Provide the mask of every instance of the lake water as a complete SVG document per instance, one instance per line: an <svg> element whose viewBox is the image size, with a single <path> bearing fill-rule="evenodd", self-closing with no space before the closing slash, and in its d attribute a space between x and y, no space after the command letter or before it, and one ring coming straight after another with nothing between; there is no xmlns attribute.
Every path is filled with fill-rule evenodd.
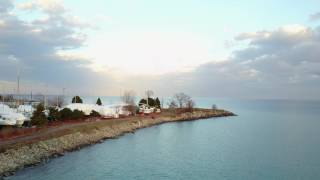
<svg viewBox="0 0 320 180"><path fill-rule="evenodd" d="M101 144L94 145L52 160L48 163L20 171L8 179L70 180L93 179L253 179L289 179L320 179L320 102L267 100L219 100L204 98L196 98L197 105L203 107L210 107L214 103L221 107L236 112L239 116L178 123L171 123L139 130L134 134L127 134L117 139L108 140Z"/></svg>

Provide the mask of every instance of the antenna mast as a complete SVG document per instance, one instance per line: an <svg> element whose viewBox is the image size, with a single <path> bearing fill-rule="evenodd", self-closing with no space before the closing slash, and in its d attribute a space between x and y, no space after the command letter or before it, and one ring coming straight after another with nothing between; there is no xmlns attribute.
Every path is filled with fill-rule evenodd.
<svg viewBox="0 0 320 180"><path fill-rule="evenodd" d="M17 107L20 103L20 69L19 67L17 74Z"/></svg>

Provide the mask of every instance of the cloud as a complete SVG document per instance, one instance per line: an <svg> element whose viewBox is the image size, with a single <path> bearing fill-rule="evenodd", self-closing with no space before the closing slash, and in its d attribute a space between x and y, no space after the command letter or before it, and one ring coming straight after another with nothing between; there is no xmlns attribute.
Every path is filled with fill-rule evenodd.
<svg viewBox="0 0 320 180"><path fill-rule="evenodd" d="M229 97L232 98L266 98L305 99L320 99L320 28L312 28L299 25L289 25L280 27L274 30L266 30L254 32L243 33L234 38L239 42L246 41L248 45L241 49L234 51L228 60L220 62L210 62L200 65L192 71L184 72L169 73L165 75L148 77L134 77L131 81L132 84L143 82L152 88L168 96L175 92L182 91L197 96ZM142 90L146 86L142 83ZM138 78L138 82L134 80Z"/></svg>
<svg viewBox="0 0 320 180"><path fill-rule="evenodd" d="M284 26L274 30L267 30L240 34L235 39L238 41L247 41L248 45L242 49L234 51L228 61L220 63L210 63L202 65L195 71L189 75L192 79L189 83L196 87L198 94L217 95L243 97L278 98L299 98L320 99L320 80L319 76L320 72L320 28L311 28L300 25L290 25ZM212 89L212 93L208 93L208 89Z"/></svg>
<svg viewBox="0 0 320 180"><path fill-rule="evenodd" d="M143 74L147 75L154 74L161 74L178 71L189 71L199 64L208 62L212 60L213 54L210 49L211 48L206 39L200 37L193 33L183 32L144 31L134 32L119 31L117 32L108 32L97 37L92 41L88 42L89 46L83 53L87 54L89 56L93 56L98 65L106 66L113 69L117 69L123 73L123 72L135 74Z"/></svg>
<svg viewBox="0 0 320 180"><path fill-rule="evenodd" d="M1 0L0 3L0 14L4 14L8 12L8 10L12 9L13 7L12 1L10 0Z"/></svg>
<svg viewBox="0 0 320 180"><path fill-rule="evenodd" d="M61 2L55 1L33 1L18 5L21 10L34 11L39 11L45 15L40 18L27 21L23 20L10 11L15 8L10 0L1 0L0 5L0 73L1 81L14 86L17 70L21 67L22 81L31 84L30 88L39 89L47 84L51 87L67 87L70 93L75 93L119 95L124 89L133 89L139 93L147 89L153 89L161 96L169 96L176 92L183 91L194 96L261 98L320 99L320 27L313 28L301 25L291 25L283 26L273 30L264 30L239 34L226 45L239 44L246 44L241 48L232 52L227 60L219 62L213 61L209 43L196 35L187 33L155 32L131 32L126 34L122 32L110 32L102 37L100 42L95 42L99 48L88 48L88 53L101 59L103 66L100 71L91 71L97 65L89 58L76 54L71 53L88 43L84 29L91 26L75 16L71 15ZM115 66L125 67L126 72L115 73L111 63ZM143 60L136 63L134 58ZM157 73L160 67L161 72L166 71L166 73ZM184 71L176 71L184 68L188 69ZM130 70L138 73L128 73Z"/></svg>
<svg viewBox="0 0 320 180"><path fill-rule="evenodd" d="M312 21L316 21L320 19L320 12L316 13L315 13L311 15L310 14L309 20Z"/></svg>
<svg viewBox="0 0 320 180"><path fill-rule="evenodd" d="M35 1L30 1L18 4L17 7L22 10L34 10L38 9L46 13L51 15L58 14L62 14L66 12L66 10L61 1L55 0L33 0Z"/></svg>
<svg viewBox="0 0 320 180"><path fill-rule="evenodd" d="M90 59L82 57L70 56L64 56L59 53L68 50L73 50L82 47L86 39L86 35L82 33L78 30L82 28L82 24L76 23L65 14L64 7L56 3L41 0L41 5L39 0L36 5L44 9L47 16L46 20L35 20L31 22L22 21L19 17L12 13L8 13L0 17L1 24L0 29L0 64L1 70L0 72L1 80L8 81L15 81L17 70L21 69L21 76L24 82L28 82L36 84L47 84L58 87L68 87L71 89L78 89L78 92L86 92L92 86L98 87L100 82L104 81L108 81L108 74L104 74L92 72L89 67L91 63ZM1 8L5 8L9 10L13 5L11 1L2 1ZM33 7L30 5L23 7L32 9ZM54 12L58 14L50 14ZM84 88L79 88L84 86Z"/></svg>

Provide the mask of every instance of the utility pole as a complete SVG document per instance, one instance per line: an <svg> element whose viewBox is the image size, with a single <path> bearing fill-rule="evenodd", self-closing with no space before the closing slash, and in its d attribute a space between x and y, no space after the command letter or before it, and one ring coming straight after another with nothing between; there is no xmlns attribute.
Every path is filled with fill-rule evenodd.
<svg viewBox="0 0 320 180"><path fill-rule="evenodd" d="M163 109L164 105L164 98L162 96L162 98L161 102L162 100L161 105L161 109Z"/></svg>
<svg viewBox="0 0 320 180"><path fill-rule="evenodd" d="M65 98L65 92L66 88L62 88L62 100L66 99ZM62 104L63 106L63 101Z"/></svg>
<svg viewBox="0 0 320 180"><path fill-rule="evenodd" d="M57 96L57 108L59 105L59 93Z"/></svg>
<svg viewBox="0 0 320 180"><path fill-rule="evenodd" d="M44 106L46 110L47 104L47 84L45 87L44 101Z"/></svg>
<svg viewBox="0 0 320 180"><path fill-rule="evenodd" d="M2 98L2 102L3 112L4 110L4 96L5 92L4 87L5 89L4 85L2 86L3 92L1 96Z"/></svg>
<svg viewBox="0 0 320 180"><path fill-rule="evenodd" d="M20 68L18 69L17 78L17 107L20 103Z"/></svg>

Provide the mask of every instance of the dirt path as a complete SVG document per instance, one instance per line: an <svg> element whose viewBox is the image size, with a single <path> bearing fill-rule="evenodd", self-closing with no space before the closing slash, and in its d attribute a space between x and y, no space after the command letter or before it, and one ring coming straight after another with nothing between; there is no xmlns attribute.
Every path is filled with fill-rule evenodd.
<svg viewBox="0 0 320 180"><path fill-rule="evenodd" d="M32 141L37 139L38 140L42 138L43 137L47 137L57 132L62 131L71 127L78 126L85 124L87 123L81 123L83 124L76 123L78 124L69 124L62 126L51 127L47 127L31 134L23 136L19 136L17 137L4 140L2 140L0 141L0 145L1 149L8 146L25 142L32 142Z"/></svg>
<svg viewBox="0 0 320 180"><path fill-rule="evenodd" d="M46 139L49 137L58 137L70 133L69 129L76 127L84 126L89 124L96 123L96 121L90 121L86 122L81 122L71 123L61 124L57 126L49 126L39 130L39 131L27 135L23 135L16 137L12 138L3 140L0 141L0 149L3 149L13 145L17 145L22 143L25 144L31 143L35 141ZM106 121L113 121L111 120L103 120ZM124 120L119 120L122 121Z"/></svg>
<svg viewBox="0 0 320 180"><path fill-rule="evenodd" d="M16 137L5 139L0 139L0 151L8 148L14 146L21 144L28 144L32 143L36 141L43 140L55 137L59 137L74 132L71 130L78 127L79 128L91 125L102 126L104 126L108 124L120 123L126 121L134 120L144 118L151 118L149 117L128 117L130 118L110 119L88 119L82 122L64 123L59 124L54 126L50 125L39 130L26 135L21 135Z"/></svg>

